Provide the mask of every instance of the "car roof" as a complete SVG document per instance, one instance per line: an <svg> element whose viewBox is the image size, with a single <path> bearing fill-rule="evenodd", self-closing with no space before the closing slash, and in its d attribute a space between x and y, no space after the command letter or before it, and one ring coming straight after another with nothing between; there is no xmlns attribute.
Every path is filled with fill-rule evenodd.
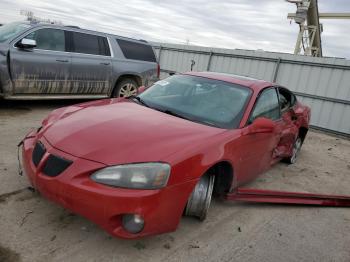
<svg viewBox="0 0 350 262"><path fill-rule="evenodd" d="M248 87L258 92L263 88L276 85L275 83L270 82L245 76L238 75L226 73L212 72L196 72L190 71L192 72L187 72L183 74L208 78L211 79L223 81L240 85Z"/></svg>

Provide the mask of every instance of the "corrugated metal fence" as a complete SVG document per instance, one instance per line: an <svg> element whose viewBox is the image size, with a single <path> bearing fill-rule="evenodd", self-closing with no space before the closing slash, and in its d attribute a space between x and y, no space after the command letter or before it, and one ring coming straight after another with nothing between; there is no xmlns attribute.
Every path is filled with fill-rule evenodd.
<svg viewBox="0 0 350 262"><path fill-rule="evenodd" d="M301 56L297 56L290 54L231 49L211 48L185 45L167 44L155 44L154 47L158 56L162 70L162 75L164 78L167 72L183 72L190 71L192 60L196 63L193 66L193 71L210 71L230 73L248 76L269 81L275 82L290 89L297 95L299 100L311 107L312 111L312 116L311 123L314 128L325 130L344 135L350 136L350 60L335 58L317 58Z"/></svg>

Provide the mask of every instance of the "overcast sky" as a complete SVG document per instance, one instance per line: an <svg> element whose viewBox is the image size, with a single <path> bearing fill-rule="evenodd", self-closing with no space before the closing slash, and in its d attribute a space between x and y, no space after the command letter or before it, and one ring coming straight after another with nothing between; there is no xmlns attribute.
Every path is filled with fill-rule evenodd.
<svg viewBox="0 0 350 262"><path fill-rule="evenodd" d="M215 47L249 49L262 49L268 51L293 52L298 32L298 26L286 18L288 12L295 12L296 6L283 0L229 0L225 1L213 0L120 0L116 1L80 0L0 0L0 24L25 19L19 14L22 9L32 11L37 17L59 20L66 24L75 25L85 28L153 41L175 43L188 43L198 45ZM322 20L324 31L322 35L323 52L324 56L334 56L350 58L350 20ZM320 12L350 12L350 0L319 0L319 6Z"/></svg>

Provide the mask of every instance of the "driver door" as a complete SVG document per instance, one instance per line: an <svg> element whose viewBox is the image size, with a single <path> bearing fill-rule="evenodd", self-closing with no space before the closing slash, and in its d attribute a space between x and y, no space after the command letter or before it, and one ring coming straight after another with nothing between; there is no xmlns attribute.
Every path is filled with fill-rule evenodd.
<svg viewBox="0 0 350 262"><path fill-rule="evenodd" d="M71 92L70 87L71 54L65 52L66 48L65 32L64 30L49 28L41 28L33 31L23 38L35 40L37 45L35 48L21 48L16 46L16 44L12 46L10 51L11 67L11 71L13 75L14 85L14 94L33 94L37 95L52 94L68 94Z"/></svg>
<svg viewBox="0 0 350 262"><path fill-rule="evenodd" d="M275 87L270 87L263 90L258 97L253 108L246 126L244 129L247 129L249 125L253 123L253 121L259 117L264 117L273 120L276 125L275 131L271 133L258 133L243 135L240 139L236 149L238 152L240 161L237 172L240 177L238 180L242 181L244 183L254 180L258 175L266 171L271 165L274 150L276 147L280 139L280 134L282 123L277 91Z"/></svg>
<svg viewBox="0 0 350 262"><path fill-rule="evenodd" d="M278 87L278 92L281 111L281 137L279 142L274 153L274 157L277 162L282 158L290 156L293 146L298 134L298 128L296 124L297 117L293 109L295 105L296 99L294 95L287 89L282 87Z"/></svg>

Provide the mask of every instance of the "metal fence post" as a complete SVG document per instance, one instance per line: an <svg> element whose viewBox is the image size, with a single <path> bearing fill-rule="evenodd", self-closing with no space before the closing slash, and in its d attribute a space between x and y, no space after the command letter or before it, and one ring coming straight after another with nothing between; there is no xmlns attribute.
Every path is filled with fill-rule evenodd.
<svg viewBox="0 0 350 262"><path fill-rule="evenodd" d="M210 71L211 61L213 54L212 50L209 55L207 66L207 67L206 71Z"/></svg>
<svg viewBox="0 0 350 262"><path fill-rule="evenodd" d="M160 44L158 55L158 63L160 64L161 53L162 47Z"/></svg>
<svg viewBox="0 0 350 262"><path fill-rule="evenodd" d="M278 58L277 62L276 60L276 63L273 76L272 82L276 82L278 75L279 69L281 62L281 58Z"/></svg>

